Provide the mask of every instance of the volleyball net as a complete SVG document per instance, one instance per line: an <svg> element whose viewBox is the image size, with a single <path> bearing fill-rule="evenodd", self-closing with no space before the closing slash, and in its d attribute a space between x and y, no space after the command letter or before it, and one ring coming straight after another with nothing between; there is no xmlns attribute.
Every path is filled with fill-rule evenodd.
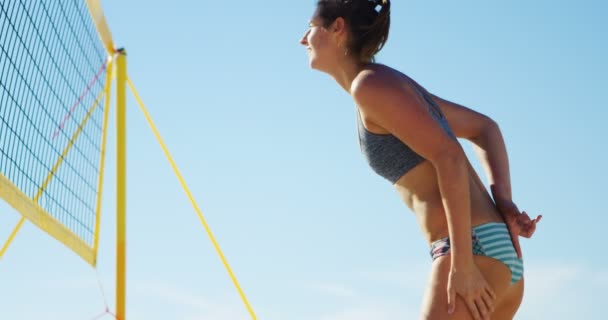
<svg viewBox="0 0 608 320"><path fill-rule="evenodd" d="M92 21L86 3L79 1L22 1L0 0L0 196L26 218L73 250L89 263L94 265L97 239L99 181L101 172L101 153L106 85L108 81L108 55Z"/></svg>
<svg viewBox="0 0 608 320"><path fill-rule="evenodd" d="M0 250L1 258L27 219L72 250L95 268L99 238L101 206L111 83L116 85L116 213L116 319L125 320L126 268L126 86L131 89L150 126L198 216L219 257L252 318L256 319L254 312L177 167L126 71L126 52L115 48L99 0L0 0L0 197L19 212L22 217Z"/></svg>

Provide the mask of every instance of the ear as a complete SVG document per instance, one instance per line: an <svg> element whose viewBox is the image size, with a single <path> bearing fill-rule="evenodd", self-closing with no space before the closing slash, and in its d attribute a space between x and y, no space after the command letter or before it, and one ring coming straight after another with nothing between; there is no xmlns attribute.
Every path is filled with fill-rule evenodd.
<svg viewBox="0 0 608 320"><path fill-rule="evenodd" d="M346 34L347 30L346 27L346 23L344 19L345 18L339 17L337 18L336 18L330 27L330 30L338 35Z"/></svg>
<svg viewBox="0 0 608 320"><path fill-rule="evenodd" d="M334 21L330 26L328 30L329 30L335 40L341 46L343 45L346 40L348 36L347 30L347 26L345 21L343 17L339 17L334 20Z"/></svg>

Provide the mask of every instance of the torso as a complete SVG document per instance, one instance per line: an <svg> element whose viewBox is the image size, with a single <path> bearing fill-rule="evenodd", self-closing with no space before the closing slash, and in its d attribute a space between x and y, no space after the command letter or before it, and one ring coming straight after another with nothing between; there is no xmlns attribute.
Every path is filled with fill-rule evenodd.
<svg viewBox="0 0 608 320"><path fill-rule="evenodd" d="M427 159L410 168L392 184L404 202L415 215L421 231L429 246L435 241L449 236L446 216L439 187L435 168ZM512 319L522 300L524 283L523 278L514 285L510 285L510 272L506 265L495 259L483 256L473 256L474 261L500 300L495 306L495 311L491 317ZM468 171L471 227L490 222L504 222L493 202L474 169L468 162ZM423 307L423 312L429 316L434 312L440 315L444 315L445 310L438 311L437 305L446 305L445 287L448 285L446 280L450 271L451 260L446 257L441 257L434 262L428 298ZM360 112L361 123L368 131L374 134L388 134L391 133L371 121L364 113ZM411 85L416 82L401 74L404 86ZM456 308L461 311L466 306L462 304ZM434 315L427 318L436 318Z"/></svg>
<svg viewBox="0 0 608 320"><path fill-rule="evenodd" d="M413 211L415 215L420 228L425 238L429 244L434 241L448 236L447 222L441 195L439 188L435 169L430 162L424 161L405 175L400 178L394 185L404 203ZM470 168L469 171L469 181L471 212L471 227L488 222L501 222L503 221L488 194L480 189L475 182L477 173Z"/></svg>
<svg viewBox="0 0 608 320"><path fill-rule="evenodd" d="M425 160L411 169L393 184L403 201L414 213L424 236L429 244L434 241L448 236L447 221L435 170L431 163ZM471 227L488 222L502 222L503 220L494 205L488 193L479 186L476 181L479 177L469 164L469 181L471 212ZM365 128L370 132L377 134L390 134L386 130L371 121L361 112L361 120ZM419 85L408 77L399 73L399 76L403 79L404 85ZM426 103L422 98L420 103Z"/></svg>

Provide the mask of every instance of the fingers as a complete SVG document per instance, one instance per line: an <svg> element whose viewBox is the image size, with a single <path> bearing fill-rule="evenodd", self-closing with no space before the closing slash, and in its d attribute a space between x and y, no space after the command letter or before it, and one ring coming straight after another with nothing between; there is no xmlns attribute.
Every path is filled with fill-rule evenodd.
<svg viewBox="0 0 608 320"><path fill-rule="evenodd" d="M471 314L475 320L489 320L491 315L495 309L494 303L496 296L493 290L487 285L482 289L480 293L476 295L470 296L464 299Z"/></svg>
<svg viewBox="0 0 608 320"><path fill-rule="evenodd" d="M518 222L525 225L541 222L539 221L542 219L542 215L538 215L535 219L532 220L528 214L524 211L518 217Z"/></svg>
<svg viewBox="0 0 608 320"><path fill-rule="evenodd" d="M513 245L516 251L517 255L518 258L522 258L522 252L521 247L519 241L519 236L521 233L521 231L511 231L510 229L510 234Z"/></svg>
<svg viewBox="0 0 608 320"><path fill-rule="evenodd" d="M533 222L530 218L528 214L524 212L523 212L518 216L517 217L517 224L521 227L523 228L528 226Z"/></svg>
<svg viewBox="0 0 608 320"><path fill-rule="evenodd" d="M524 218L524 220L528 219L525 222L525 225L522 225L520 235L524 237L529 238L533 235L536 229L536 224L542 219L542 215L537 216L534 220L530 220L526 213L526 215Z"/></svg>
<svg viewBox="0 0 608 320"><path fill-rule="evenodd" d="M471 314L475 320L482 320L480 312L478 309L474 299L467 299L466 302L468 308Z"/></svg>
<svg viewBox="0 0 608 320"><path fill-rule="evenodd" d="M524 237L529 238L532 236L536 229L536 223L534 222L522 229L522 231L521 235Z"/></svg>
<svg viewBox="0 0 608 320"><path fill-rule="evenodd" d="M496 300L496 295L492 288L488 285L487 284L485 291L485 292L492 301Z"/></svg>
<svg viewBox="0 0 608 320"><path fill-rule="evenodd" d="M479 312L480 318L481 319L485 320L489 319L489 315L491 314L490 308L486 306L485 300L481 299L478 299L475 303Z"/></svg>
<svg viewBox="0 0 608 320"><path fill-rule="evenodd" d="M496 297L492 289L487 285L485 289L482 293L478 299L477 298L476 304L480 312L481 317L484 319L490 319L491 314L494 312L494 302Z"/></svg>
<svg viewBox="0 0 608 320"><path fill-rule="evenodd" d="M491 299L487 296L482 296L475 299L470 299L466 302L468 307L471 314L475 320L486 320L490 319L490 315L493 313L494 307Z"/></svg>
<svg viewBox="0 0 608 320"><path fill-rule="evenodd" d="M457 273L450 271L450 275L448 281L447 291L448 297L448 314L453 314L456 307L456 300L458 294L465 303L472 317L476 320L486 320L490 319L490 315L494 312L494 302L497 296L474 264L471 269L466 271ZM462 310L459 312L467 312Z"/></svg>
<svg viewBox="0 0 608 320"><path fill-rule="evenodd" d="M452 314L455 310L456 301L456 294L455 290L451 289L448 289L448 314Z"/></svg>

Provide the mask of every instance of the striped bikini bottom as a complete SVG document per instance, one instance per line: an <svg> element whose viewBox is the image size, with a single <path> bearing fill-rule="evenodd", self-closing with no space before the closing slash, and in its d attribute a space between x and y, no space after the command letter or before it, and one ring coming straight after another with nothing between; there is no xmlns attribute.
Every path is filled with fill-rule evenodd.
<svg viewBox="0 0 608 320"><path fill-rule="evenodd" d="M506 224L501 223L492 222L476 226L472 229L473 253L475 255L487 256L498 260L504 263L511 271L511 284L517 283L523 276L523 260L518 258L514 247ZM431 256L433 260L450 253L450 239L446 237L438 240L431 244Z"/></svg>

